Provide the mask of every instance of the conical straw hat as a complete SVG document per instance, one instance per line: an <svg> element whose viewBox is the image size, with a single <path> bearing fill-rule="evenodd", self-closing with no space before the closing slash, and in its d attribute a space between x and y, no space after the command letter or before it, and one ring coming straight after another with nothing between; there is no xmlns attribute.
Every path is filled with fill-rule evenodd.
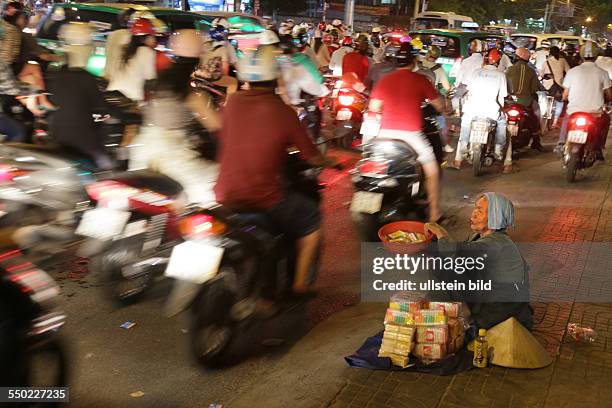
<svg viewBox="0 0 612 408"><path fill-rule="evenodd" d="M551 357L533 335L513 317L489 329L486 334L486 339L488 343L491 364L511 368L521 368L532 369L545 367L551 364L553 360Z"/></svg>

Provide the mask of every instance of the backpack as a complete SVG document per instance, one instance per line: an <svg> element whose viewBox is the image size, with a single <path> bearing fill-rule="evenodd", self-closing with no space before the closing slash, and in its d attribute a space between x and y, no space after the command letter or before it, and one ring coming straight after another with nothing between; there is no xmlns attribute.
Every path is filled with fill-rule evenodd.
<svg viewBox="0 0 612 408"><path fill-rule="evenodd" d="M202 76L206 79L210 81L216 81L220 79L223 75L223 60L221 56L215 56L210 58L204 63L200 66L200 70L204 73ZM224 45L218 45L213 48L212 52L214 52L220 48Z"/></svg>

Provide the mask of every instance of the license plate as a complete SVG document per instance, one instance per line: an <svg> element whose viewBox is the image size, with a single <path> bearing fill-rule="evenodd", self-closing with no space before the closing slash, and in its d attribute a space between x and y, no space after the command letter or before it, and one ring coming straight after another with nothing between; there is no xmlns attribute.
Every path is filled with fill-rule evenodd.
<svg viewBox="0 0 612 408"><path fill-rule="evenodd" d="M572 131L568 131L568 141L574 143L582 144L586 143L586 142L588 136L588 132L587 132L576 130Z"/></svg>
<svg viewBox="0 0 612 408"><path fill-rule="evenodd" d="M339 110L337 114L336 119L340 121L350 120L352 117L352 112L349 110Z"/></svg>
<svg viewBox="0 0 612 408"><path fill-rule="evenodd" d="M363 192L355 192L352 199L351 204L350 211L355 212L373 214L381 210L383 198L383 194L379 193Z"/></svg>
<svg viewBox="0 0 612 408"><path fill-rule="evenodd" d="M198 242L188 241L174 247L167 267L165 272L165 276L195 283L201 284L213 278L217 273L223 257L225 249Z"/></svg>
<svg viewBox="0 0 612 408"><path fill-rule="evenodd" d="M518 135L518 124L509 124L508 127L508 131L511 137L514 137Z"/></svg>
<svg viewBox="0 0 612 408"><path fill-rule="evenodd" d="M108 240L120 235L123 231L131 215L129 212L100 207L85 212L76 230L75 234L102 240Z"/></svg>
<svg viewBox="0 0 612 408"><path fill-rule="evenodd" d="M485 129L485 131L475 130L473 128L470 134L470 143L473 143L486 144L488 140L488 133Z"/></svg>

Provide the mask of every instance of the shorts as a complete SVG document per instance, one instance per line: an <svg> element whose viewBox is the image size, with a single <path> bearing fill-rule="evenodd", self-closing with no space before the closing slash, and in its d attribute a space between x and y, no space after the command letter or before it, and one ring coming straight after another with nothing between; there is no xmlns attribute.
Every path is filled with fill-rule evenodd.
<svg viewBox="0 0 612 408"><path fill-rule="evenodd" d="M377 137L401 140L405 142L416 152L418 161L423 165L436 161L436 157L432 146L422 131L409 131L399 130L381 129Z"/></svg>
<svg viewBox="0 0 612 408"><path fill-rule="evenodd" d="M266 211L268 217L273 228L293 239L298 239L307 236L320 228L321 220L321 214L317 203L311 199L298 193L289 192L277 205Z"/></svg>

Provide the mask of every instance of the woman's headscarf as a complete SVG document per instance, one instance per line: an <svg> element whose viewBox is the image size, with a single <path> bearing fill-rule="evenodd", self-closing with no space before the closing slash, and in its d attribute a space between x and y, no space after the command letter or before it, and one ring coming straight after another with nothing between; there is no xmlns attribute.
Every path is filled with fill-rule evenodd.
<svg viewBox="0 0 612 408"><path fill-rule="evenodd" d="M492 192L484 193L481 197L486 197L488 201L488 228L492 230L504 230L511 226L514 226L514 207L511 201L505 196L501 194Z"/></svg>

